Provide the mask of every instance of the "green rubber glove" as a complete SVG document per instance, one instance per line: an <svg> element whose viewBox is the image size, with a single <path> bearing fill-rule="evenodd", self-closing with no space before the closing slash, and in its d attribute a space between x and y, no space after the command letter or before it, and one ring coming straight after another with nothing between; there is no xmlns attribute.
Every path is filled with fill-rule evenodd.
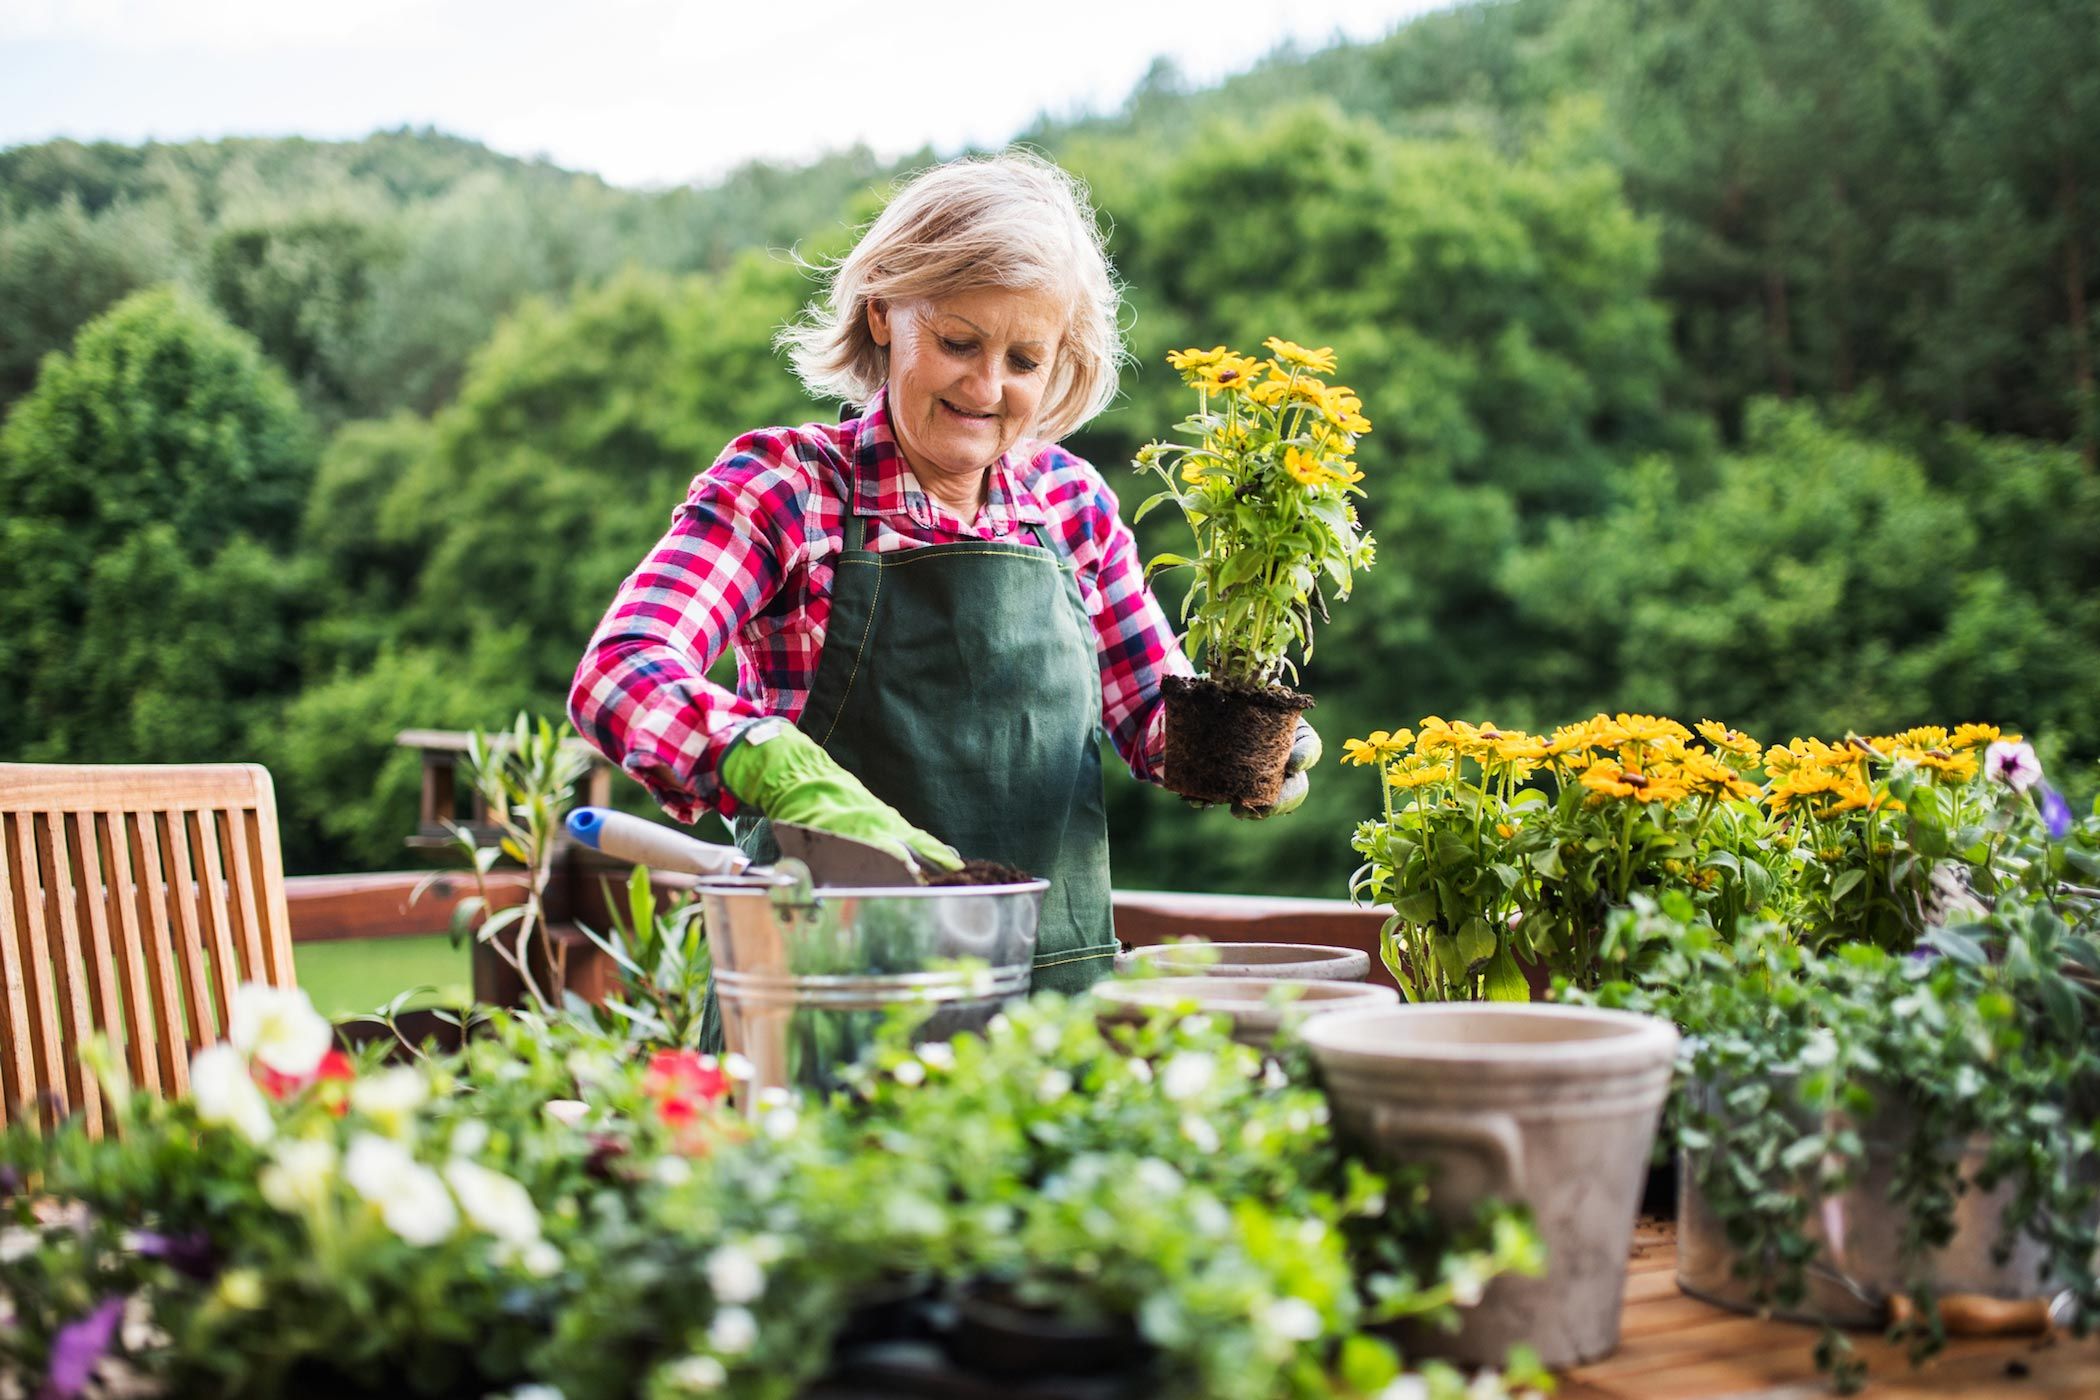
<svg viewBox="0 0 2100 1400"><path fill-rule="evenodd" d="M964 861L954 849L907 822L897 811L881 801L803 732L782 720L756 720L734 739L720 766L720 779L737 801L757 809L771 820L799 825L863 841L920 864L943 870L959 869Z"/></svg>
<svg viewBox="0 0 2100 1400"><path fill-rule="evenodd" d="M1275 806L1266 808L1257 808L1235 803L1232 809L1234 817L1247 820L1259 820L1292 812L1304 803L1309 791L1309 778L1307 770L1319 760L1323 752L1321 740L1307 720L1300 716L1297 721L1292 747L1285 768L1285 777Z"/></svg>

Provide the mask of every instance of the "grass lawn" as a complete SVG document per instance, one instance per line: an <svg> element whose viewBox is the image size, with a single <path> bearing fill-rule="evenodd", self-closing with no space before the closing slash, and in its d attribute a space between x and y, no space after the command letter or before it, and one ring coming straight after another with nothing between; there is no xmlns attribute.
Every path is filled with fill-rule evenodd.
<svg viewBox="0 0 2100 1400"><path fill-rule="evenodd" d="M413 1004L460 1003L471 998L470 953L465 946L454 948L446 934L318 942L298 944L295 956L299 982L322 1015L335 1018L374 1010L404 990L421 985L437 989L419 996Z"/></svg>

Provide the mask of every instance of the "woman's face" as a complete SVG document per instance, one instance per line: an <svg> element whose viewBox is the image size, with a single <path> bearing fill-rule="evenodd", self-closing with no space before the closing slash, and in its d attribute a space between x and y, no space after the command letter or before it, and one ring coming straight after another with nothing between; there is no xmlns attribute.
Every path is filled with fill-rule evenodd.
<svg viewBox="0 0 2100 1400"><path fill-rule="evenodd" d="M891 424L913 472L930 488L958 484L981 473L1031 428L1058 353L1066 317L1063 303L1048 292L991 288L920 300L868 304L868 320L874 340L889 349L888 389Z"/></svg>

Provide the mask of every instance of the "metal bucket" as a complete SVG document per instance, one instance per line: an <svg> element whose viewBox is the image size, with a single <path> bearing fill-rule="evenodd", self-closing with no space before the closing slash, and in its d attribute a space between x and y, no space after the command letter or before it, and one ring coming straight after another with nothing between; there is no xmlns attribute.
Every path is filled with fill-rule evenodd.
<svg viewBox="0 0 2100 1400"><path fill-rule="evenodd" d="M1888 1299L1912 1291L1901 1254L1905 1217L1893 1199L1894 1176L1910 1134L1908 1114L1893 1104L1861 1126L1865 1153L1856 1182L1838 1195L1817 1202L1804 1227L1817 1248L1806 1268L1804 1301L1791 1308L1772 1306L1772 1314L1787 1320L1874 1329L1886 1324ZM1973 1184L1986 1155L1986 1142L1961 1144L1960 1172L1968 1187L1955 1202L1953 1238L1922 1261L1921 1273L1939 1297L1960 1294L2014 1300L2048 1296L2055 1288L2041 1273L2044 1250L2023 1234L2003 1262L1994 1257L2015 1192L2010 1182L1986 1192ZM1742 1313L1762 1312L1754 1297L1755 1279L1738 1275L1741 1254L1730 1242L1688 1159L1679 1160L1678 1283L1685 1293ZM1710 1086L1694 1085L1688 1092L1716 1101Z"/></svg>
<svg viewBox="0 0 2100 1400"><path fill-rule="evenodd" d="M783 871L704 879L699 883L727 1051L748 1058L754 1073L737 1091L741 1108L766 1089L800 1086L823 1091L862 1053L879 1027L902 1008L913 1008L924 1018L914 1034L923 1042L981 1028L1006 1000L1029 992L1045 880L998 886L815 888Z"/></svg>

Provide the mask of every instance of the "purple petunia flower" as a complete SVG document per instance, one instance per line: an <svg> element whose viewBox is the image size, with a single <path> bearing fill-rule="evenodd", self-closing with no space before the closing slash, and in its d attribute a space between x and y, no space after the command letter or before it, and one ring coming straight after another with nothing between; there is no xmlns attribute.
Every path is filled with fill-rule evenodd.
<svg viewBox="0 0 2100 1400"><path fill-rule="evenodd" d="M2024 792L2041 780L2042 770L2032 745L2024 742L1996 741L1986 748L1985 769L1988 776L2011 787L2016 791Z"/></svg>
<svg viewBox="0 0 2100 1400"><path fill-rule="evenodd" d="M2071 809L2065 798L2045 782L2040 785L2040 811L2049 835L2052 839L2061 840L2070 832L2074 820Z"/></svg>
<svg viewBox="0 0 2100 1400"><path fill-rule="evenodd" d="M125 1301L121 1296L106 1299L87 1315L61 1329L54 1340L49 1372L38 1400L72 1400L83 1392L93 1375L96 1366L109 1349L123 1314Z"/></svg>
<svg viewBox="0 0 2100 1400"><path fill-rule="evenodd" d="M131 1245L138 1256L161 1259L177 1272L191 1279L202 1281L212 1278L217 1273L217 1257L211 1241L202 1231L172 1236L153 1231L140 1230L131 1235Z"/></svg>

